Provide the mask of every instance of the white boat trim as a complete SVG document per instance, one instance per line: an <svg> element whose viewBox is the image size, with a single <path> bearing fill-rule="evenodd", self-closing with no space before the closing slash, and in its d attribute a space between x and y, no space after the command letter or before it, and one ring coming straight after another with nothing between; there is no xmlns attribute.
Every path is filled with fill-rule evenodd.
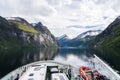
<svg viewBox="0 0 120 80"><path fill-rule="evenodd" d="M104 74L104 72L106 76L112 80L120 80L120 75L107 64L96 55L94 53L94 59L93 57L94 63L95 69L96 69L102 73ZM109 76L106 75L110 74L109 75ZM103 72L100 71L105 71ZM110 73L107 73L108 72Z"/></svg>

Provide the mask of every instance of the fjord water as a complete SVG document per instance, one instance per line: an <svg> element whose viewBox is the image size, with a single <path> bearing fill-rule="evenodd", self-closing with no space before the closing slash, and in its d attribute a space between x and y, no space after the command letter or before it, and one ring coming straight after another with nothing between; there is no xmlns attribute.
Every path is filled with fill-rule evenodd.
<svg viewBox="0 0 120 80"><path fill-rule="evenodd" d="M58 52L57 51L59 50L55 49L54 50L50 49L35 49L31 50L24 49L17 51L16 50L8 51L1 52L0 59L0 77L2 77L6 75L8 73L19 67L24 65L30 63L41 60L53 59L54 57Z"/></svg>
<svg viewBox="0 0 120 80"><path fill-rule="evenodd" d="M78 65L82 64L83 65L87 65L87 63L86 63L88 58L90 54L89 50L85 49L50 49L49 48L45 49L29 50L23 49L19 51L10 51L2 52L2 55L0 55L0 77L2 77L8 73L19 67L24 65L30 63L37 61L44 60L52 60L59 61L63 63L72 64Z"/></svg>
<svg viewBox="0 0 120 80"><path fill-rule="evenodd" d="M89 65L88 61L90 57L91 57L93 53L97 53L97 51L90 52L92 51L88 49L52 49L46 48L48 49L41 49L29 50L25 50L23 49L19 51L10 51L2 52L2 55L0 55L0 77L2 77L8 73L19 67L24 65L30 63L41 60L53 60L64 63L70 64L76 66L80 66L84 65L89 66ZM119 71L119 66L120 66L119 62L113 63L116 61L113 55L109 58L111 59L106 59L106 57L110 57L107 54L105 55L99 55L104 58L105 58L106 61L110 63L110 64L114 66L114 68L118 69ZM111 60L109 61L106 60Z"/></svg>

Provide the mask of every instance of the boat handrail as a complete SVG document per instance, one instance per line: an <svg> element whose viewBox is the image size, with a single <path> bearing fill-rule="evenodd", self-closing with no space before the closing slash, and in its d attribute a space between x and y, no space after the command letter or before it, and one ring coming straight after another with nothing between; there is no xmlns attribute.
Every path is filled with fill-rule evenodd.
<svg viewBox="0 0 120 80"><path fill-rule="evenodd" d="M114 80L120 80L120 75L114 70L109 66L107 65L109 64L107 64L103 61L96 55L94 53L94 58L98 61L99 65L100 65L105 68L109 71L111 72L109 73L113 74L110 76L114 76Z"/></svg>

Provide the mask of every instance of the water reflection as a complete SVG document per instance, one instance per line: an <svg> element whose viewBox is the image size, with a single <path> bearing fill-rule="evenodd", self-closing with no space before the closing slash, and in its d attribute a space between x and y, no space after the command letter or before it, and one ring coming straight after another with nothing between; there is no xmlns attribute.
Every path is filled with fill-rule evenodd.
<svg viewBox="0 0 120 80"><path fill-rule="evenodd" d="M100 49L93 50L91 51L95 54L96 54L108 63L112 68L116 70L120 73L120 56L119 52L120 54L120 49L112 49L108 48L102 49L98 48Z"/></svg>
<svg viewBox="0 0 120 80"><path fill-rule="evenodd" d="M2 77L11 71L17 68L26 64L31 63L36 61L45 60L49 60L53 59L59 62L70 64L75 66L88 65L89 65L88 60L91 55L89 50L87 49L59 49L61 50L55 49L51 49L47 48L49 49L42 49L28 50L24 49L17 51L13 50L15 51L8 51L1 54L3 55L0 55L0 65L1 63L0 72L0 76Z"/></svg>
<svg viewBox="0 0 120 80"><path fill-rule="evenodd" d="M83 66L83 65L87 66L91 66L89 64L89 57L91 57L90 51L87 49L61 49L59 53L57 54L59 55L55 55L57 56L53 59L56 61L64 63L70 64L76 67Z"/></svg>
<svg viewBox="0 0 120 80"><path fill-rule="evenodd" d="M112 65L116 67L114 68L118 70L120 69L120 63L119 58L120 58L118 54L117 53L113 51L114 52L113 54L111 50L108 50L111 52L106 52L106 55L104 50L103 53L100 53L96 51L93 51L91 54L91 50L87 49L51 49L47 48L49 49L42 49L28 50L24 49L17 51L19 50L9 51L1 52L0 57L0 77L2 77L13 70L17 68L26 64L31 63L36 61L45 60L52 60L50 59L60 62L68 64L70 64L76 67L83 66L83 65L91 67L89 60L90 57L91 59L92 53L98 54L98 56L102 57L104 59Z"/></svg>
<svg viewBox="0 0 120 80"><path fill-rule="evenodd" d="M16 50L2 52L0 55L0 77L2 77L11 71L17 68L26 64L41 60L48 60L53 59L58 52L58 49L39 49L29 50L23 49L19 51L14 51Z"/></svg>

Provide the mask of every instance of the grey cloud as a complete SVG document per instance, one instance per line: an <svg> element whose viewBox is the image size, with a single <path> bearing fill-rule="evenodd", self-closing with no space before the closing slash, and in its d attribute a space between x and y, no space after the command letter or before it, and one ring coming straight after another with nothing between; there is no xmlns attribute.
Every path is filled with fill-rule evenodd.
<svg viewBox="0 0 120 80"><path fill-rule="evenodd" d="M120 0L97 0L93 2L97 3L95 4L102 5L106 5L111 6L111 8L119 10L117 9L120 9Z"/></svg>
<svg viewBox="0 0 120 80"><path fill-rule="evenodd" d="M39 14L41 14L43 16L49 16L53 14L54 14L54 12L51 8L42 6L39 10Z"/></svg>
<svg viewBox="0 0 120 80"><path fill-rule="evenodd" d="M69 26L65 27L67 28L86 28L84 26L76 25L71 25Z"/></svg>
<svg viewBox="0 0 120 80"><path fill-rule="evenodd" d="M108 17L107 16L103 16L103 19L107 19Z"/></svg>
<svg viewBox="0 0 120 80"><path fill-rule="evenodd" d="M6 16L10 16L14 15L15 17L15 15L20 16L22 15L27 16L32 16L36 15L45 16L49 16L53 14L54 14L54 10L50 7L47 5L42 5L40 2L40 4L36 6L34 1L32 0L17 0L11 1L13 0L7 0L7 2L5 2L5 0L3 0L2 2L1 0L0 7L0 11L1 9L0 15L4 16L8 15Z"/></svg>
<svg viewBox="0 0 120 80"><path fill-rule="evenodd" d="M93 28L98 26L85 26L85 28Z"/></svg>
<svg viewBox="0 0 120 80"><path fill-rule="evenodd" d="M65 6L71 9L75 9L80 8L80 1L82 0L72 0L71 4Z"/></svg>
<svg viewBox="0 0 120 80"><path fill-rule="evenodd" d="M16 10L14 6L13 8L13 6L12 2L11 2L7 0L7 2L4 0L0 2L0 15L2 16L11 15L11 16L15 14L16 14Z"/></svg>
<svg viewBox="0 0 120 80"><path fill-rule="evenodd" d="M59 5L60 4L60 0L46 0L48 4L53 5Z"/></svg>
<svg viewBox="0 0 120 80"><path fill-rule="evenodd" d="M36 5L35 7L33 3L35 3L31 0L26 1L28 0L24 1L26 0L22 1L21 0L22 7L21 5L20 9L21 7L20 12L21 13L28 15L35 15L48 16L52 15L54 13L53 8L52 10L49 6L45 5L40 5L36 7Z"/></svg>
<svg viewBox="0 0 120 80"><path fill-rule="evenodd" d="M104 4L108 2L109 1L111 0L96 0L95 3L98 4L103 4L104 2Z"/></svg>
<svg viewBox="0 0 120 80"><path fill-rule="evenodd" d="M113 9L117 11L120 10L120 0L116 1L117 2L113 5Z"/></svg>
<svg viewBox="0 0 120 80"><path fill-rule="evenodd" d="M26 8L19 10L19 12L25 15L28 15L30 16L33 15L31 16L35 15L48 16L52 15L53 13L54 15L54 11L50 8L45 6L41 6L37 8L31 7L33 8Z"/></svg>
<svg viewBox="0 0 120 80"><path fill-rule="evenodd" d="M45 16L49 16L53 14L54 14L54 12L51 8L43 6L38 7L40 8L26 8L20 11L20 13L27 15L38 15Z"/></svg>
<svg viewBox="0 0 120 80"><path fill-rule="evenodd" d="M86 28L84 29L91 28L99 27L104 24L101 24L99 25L87 26L76 25L72 25L65 27L68 28Z"/></svg>
<svg viewBox="0 0 120 80"><path fill-rule="evenodd" d="M67 20L74 22L79 21L78 19L70 19L64 18Z"/></svg>

